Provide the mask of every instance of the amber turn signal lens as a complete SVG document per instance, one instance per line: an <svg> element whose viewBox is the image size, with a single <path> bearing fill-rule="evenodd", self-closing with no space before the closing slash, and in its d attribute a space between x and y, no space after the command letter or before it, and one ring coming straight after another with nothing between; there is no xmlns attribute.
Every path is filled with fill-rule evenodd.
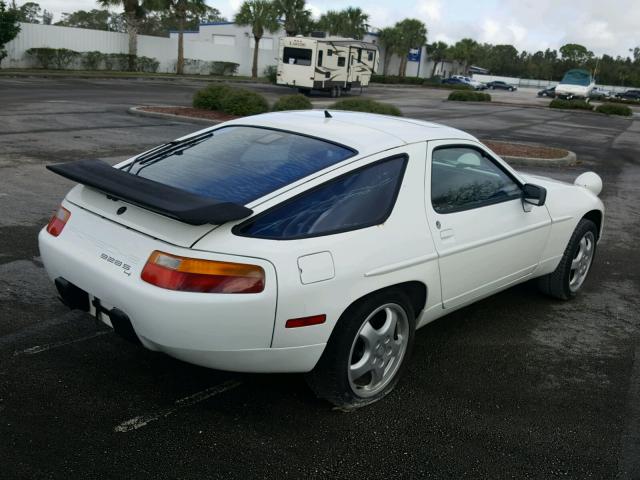
<svg viewBox="0 0 640 480"><path fill-rule="evenodd" d="M179 291L214 293L259 293L264 290L265 282L265 273L262 267L255 265L215 261L178 256L158 251L154 251L149 258L142 272L141 276L144 281L162 288Z"/></svg>

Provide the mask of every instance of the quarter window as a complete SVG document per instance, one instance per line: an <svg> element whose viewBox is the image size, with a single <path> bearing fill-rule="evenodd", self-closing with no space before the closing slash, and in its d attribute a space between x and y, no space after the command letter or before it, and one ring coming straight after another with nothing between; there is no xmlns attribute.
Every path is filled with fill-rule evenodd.
<svg viewBox="0 0 640 480"><path fill-rule="evenodd" d="M290 47L285 47L283 54L283 62L286 64L307 66L311 66L312 53L312 49L306 49Z"/></svg>
<svg viewBox="0 0 640 480"><path fill-rule="evenodd" d="M434 210L439 213L451 213L518 198L521 196L521 189L517 183L482 152L476 149L467 147L445 147L435 149L432 154L431 199Z"/></svg>
<svg viewBox="0 0 640 480"><path fill-rule="evenodd" d="M383 223L391 213L400 187L407 159L405 155L390 158L359 169L341 176L287 201L248 221L236 229L236 233L243 236L284 240L325 235L363 228Z"/></svg>

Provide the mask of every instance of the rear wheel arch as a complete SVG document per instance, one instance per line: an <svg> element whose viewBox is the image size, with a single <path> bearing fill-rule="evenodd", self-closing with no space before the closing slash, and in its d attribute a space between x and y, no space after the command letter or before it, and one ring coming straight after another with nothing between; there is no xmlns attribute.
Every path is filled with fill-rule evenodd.
<svg viewBox="0 0 640 480"><path fill-rule="evenodd" d="M410 301L416 316L425 308L428 292L428 288L423 282L415 280L390 285L370 292L355 300L344 310L340 316L341 319L346 316L359 305L371 297L388 291L399 291L405 294Z"/></svg>

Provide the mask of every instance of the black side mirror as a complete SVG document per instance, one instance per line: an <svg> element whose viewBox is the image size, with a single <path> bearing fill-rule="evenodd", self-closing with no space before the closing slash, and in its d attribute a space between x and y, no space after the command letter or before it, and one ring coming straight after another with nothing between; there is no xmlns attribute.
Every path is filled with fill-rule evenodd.
<svg viewBox="0 0 640 480"><path fill-rule="evenodd" d="M538 206L542 206L545 204L547 192L545 188L543 187L532 184L525 184L523 187L523 202L531 205Z"/></svg>

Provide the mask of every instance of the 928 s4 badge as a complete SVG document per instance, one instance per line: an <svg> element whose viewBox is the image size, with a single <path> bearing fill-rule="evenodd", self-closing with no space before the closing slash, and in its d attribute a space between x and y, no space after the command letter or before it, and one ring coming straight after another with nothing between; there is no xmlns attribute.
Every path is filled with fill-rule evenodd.
<svg viewBox="0 0 640 480"><path fill-rule="evenodd" d="M118 267L122 268L124 274L128 276L132 275L131 274L131 266L105 253L100 254L100 258Z"/></svg>

